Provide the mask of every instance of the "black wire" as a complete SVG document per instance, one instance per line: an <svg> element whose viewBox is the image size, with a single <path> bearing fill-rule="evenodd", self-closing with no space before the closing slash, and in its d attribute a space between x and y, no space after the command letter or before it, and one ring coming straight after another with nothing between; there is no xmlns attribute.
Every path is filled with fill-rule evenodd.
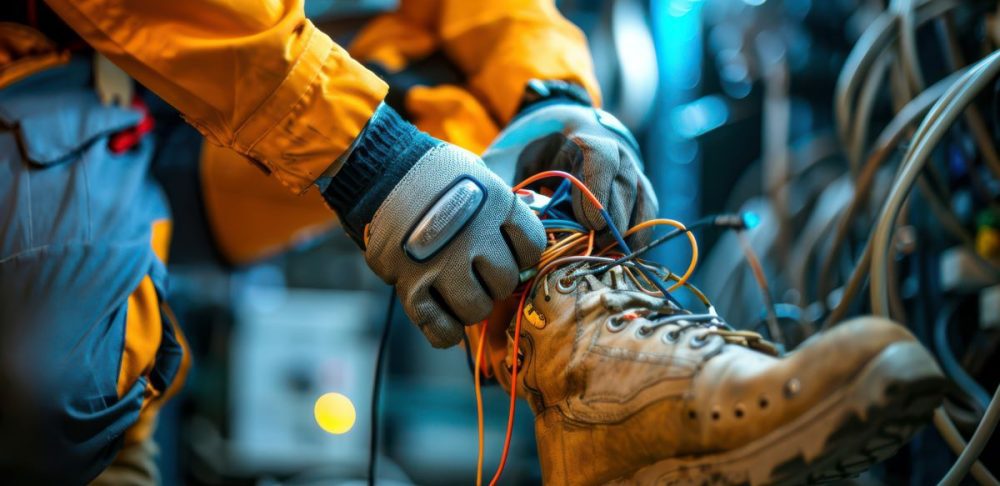
<svg viewBox="0 0 1000 486"><path fill-rule="evenodd" d="M467 363L471 376L475 377L475 371L474 364L471 351L471 347L470 342L468 338L467 333L463 332L462 337L463 342L465 350L465 354Z"/></svg>
<svg viewBox="0 0 1000 486"><path fill-rule="evenodd" d="M385 351L390 333L395 306L395 290L391 289L385 315L385 320L376 354L371 406L370 447L368 469L368 486L374 486L376 465L378 450L379 428L379 409L381 394L382 371L385 360Z"/></svg>
<svg viewBox="0 0 1000 486"><path fill-rule="evenodd" d="M644 246L632 252L602 266L592 270L580 273L579 275L596 274L601 274L616 266L620 265L636 258L656 247L667 242L680 235L710 224L714 224L720 218L717 216L710 216L697 221L684 229L675 229L656 239Z"/></svg>
<svg viewBox="0 0 1000 486"><path fill-rule="evenodd" d="M959 308L959 304L955 302L948 302L941 310L935 323L933 339L940 363L949 377L968 395L985 411L990 402L990 396L982 386L962 367L954 353L949 342L949 328L952 320Z"/></svg>

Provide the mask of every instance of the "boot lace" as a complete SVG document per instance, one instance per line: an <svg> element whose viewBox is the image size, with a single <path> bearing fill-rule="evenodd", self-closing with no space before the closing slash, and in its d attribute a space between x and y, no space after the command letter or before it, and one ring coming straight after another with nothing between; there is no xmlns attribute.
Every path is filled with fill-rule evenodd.
<svg viewBox="0 0 1000 486"><path fill-rule="evenodd" d="M635 334L637 338L648 338L662 328L667 330L664 334L664 341L670 343L679 341L682 335L698 330L704 331L692 336L692 345L697 347L705 344L710 336L720 336L726 343L746 347L775 357L781 354L778 346L763 337L760 333L748 330L735 329L718 314L714 307L704 294L692 284L688 282L682 282L706 307L706 312L699 314L677 306L671 302L661 298L658 293L642 283L641 274L632 271L633 266L627 263L616 267L600 269L601 273L609 271L620 271L622 275L628 278L634 288L650 297L623 313L623 317L609 321L609 329L615 332L622 330L638 317L645 317L647 322L637 328ZM568 269L558 280L561 287L576 287L583 278L600 275L592 269L593 263L584 262ZM638 260L634 265L643 265L656 271L666 280L678 281L677 276L661 265ZM548 289L546 281L543 286L547 296Z"/></svg>

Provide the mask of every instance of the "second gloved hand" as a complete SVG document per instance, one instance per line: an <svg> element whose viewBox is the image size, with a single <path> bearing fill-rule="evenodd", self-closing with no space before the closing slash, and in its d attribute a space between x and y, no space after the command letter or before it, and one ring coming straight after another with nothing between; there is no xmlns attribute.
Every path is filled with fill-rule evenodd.
<svg viewBox="0 0 1000 486"><path fill-rule="evenodd" d="M521 180L536 173L548 170L558 170L571 173L587 185L606 208L617 228L624 232L634 224L657 217L658 204L650 184L644 174L637 143L621 122L607 112L575 102L557 100L553 102L543 101L528 107L501 132L483 157L490 167L516 166L514 180ZM573 188L573 213L578 222L596 231L602 244L613 243L605 221L597 209ZM630 238L641 244L648 236L647 231Z"/></svg>
<svg viewBox="0 0 1000 486"><path fill-rule="evenodd" d="M406 312L436 348L457 344L462 338L464 326L486 318L495 301L511 295L518 283L520 269L531 267L538 261L546 241L543 227L532 211L511 192L511 188L488 169L475 154L430 137L403 120L385 104L374 115L341 168L329 181L321 181L326 200L337 212L346 230L364 249L367 263L385 282L394 285Z"/></svg>

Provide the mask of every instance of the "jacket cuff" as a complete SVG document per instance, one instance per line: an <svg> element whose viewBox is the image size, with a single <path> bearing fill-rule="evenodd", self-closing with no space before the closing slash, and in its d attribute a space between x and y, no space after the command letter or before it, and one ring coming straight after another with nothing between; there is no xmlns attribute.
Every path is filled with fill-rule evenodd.
<svg viewBox="0 0 1000 486"><path fill-rule="evenodd" d="M378 108L356 141L349 155L323 191L323 195L328 204L338 215L347 233L363 248L363 231L387 196L409 170L426 153L441 142L420 131L412 124L404 120L390 107L383 103Z"/></svg>
<svg viewBox="0 0 1000 486"><path fill-rule="evenodd" d="M523 99L518 111L512 119L511 123L527 114L549 106L567 104L589 107L593 107L593 102L586 90L579 85L562 81L549 81L533 79L527 85Z"/></svg>
<svg viewBox="0 0 1000 486"><path fill-rule="evenodd" d="M297 193L303 193L350 147L388 91L388 85L353 59L327 36L307 21L306 35L310 36L307 47L283 82L236 131L232 145L238 151L263 166L283 184Z"/></svg>

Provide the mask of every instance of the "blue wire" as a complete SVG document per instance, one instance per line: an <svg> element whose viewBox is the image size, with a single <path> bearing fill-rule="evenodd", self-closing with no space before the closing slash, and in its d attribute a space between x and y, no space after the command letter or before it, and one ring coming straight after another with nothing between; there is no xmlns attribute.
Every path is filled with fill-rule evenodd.
<svg viewBox="0 0 1000 486"><path fill-rule="evenodd" d="M949 327L951 319L957 311L958 303L952 303L942 311L935 323L933 338L941 366L959 387L964 391L984 410L989 406L990 396L982 386L962 367L951 348L949 341Z"/></svg>
<svg viewBox="0 0 1000 486"><path fill-rule="evenodd" d="M661 291L665 298L679 307L683 307L667 290L665 283L653 272L639 264L637 268ZM610 215L607 210L602 208L600 212L608 227L618 244L622 249L624 253L628 254L632 253L621 234L613 222Z"/></svg>
<svg viewBox="0 0 1000 486"><path fill-rule="evenodd" d="M550 219L558 219L574 221L573 216L569 215L562 211L554 208L552 208L547 213Z"/></svg>
<svg viewBox="0 0 1000 486"><path fill-rule="evenodd" d="M585 227L574 221L566 219L546 219L542 221L543 227L547 229L568 229L581 232L585 232L589 231Z"/></svg>
<svg viewBox="0 0 1000 486"><path fill-rule="evenodd" d="M569 198L571 183L567 178L560 184L552 195L548 204L540 211L540 215L546 215L551 212L558 213L559 218L543 220L543 226L547 228L557 228L569 227L583 231L587 231L583 226L570 220L553 208ZM666 284L653 272L640 265L636 267L661 291L665 298L679 307L683 306L668 292ZM602 208L600 212L608 227L618 244L627 255L633 253L614 224L608 211Z"/></svg>
<svg viewBox="0 0 1000 486"><path fill-rule="evenodd" d="M568 195L571 184L569 180L563 180L552 195L548 204L539 212L543 215L554 209L554 206L561 204L565 200Z"/></svg>

